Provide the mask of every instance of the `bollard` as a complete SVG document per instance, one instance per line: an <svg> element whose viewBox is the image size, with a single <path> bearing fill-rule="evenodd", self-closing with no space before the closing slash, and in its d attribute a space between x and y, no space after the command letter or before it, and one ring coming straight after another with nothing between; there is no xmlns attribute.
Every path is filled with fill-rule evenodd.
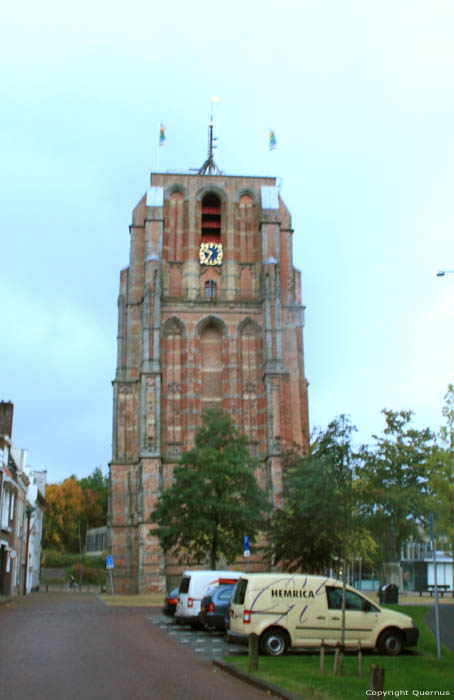
<svg viewBox="0 0 454 700"><path fill-rule="evenodd" d="M369 690L374 691L384 691L384 683L385 669L376 665L372 665L370 671L370 686Z"/></svg>
<svg viewBox="0 0 454 700"><path fill-rule="evenodd" d="M323 675L324 672L325 664L325 646L323 638L321 641L320 652L320 671Z"/></svg>
<svg viewBox="0 0 454 700"><path fill-rule="evenodd" d="M249 656L248 671L254 670L258 669L259 636L253 633L248 636L248 646Z"/></svg>
<svg viewBox="0 0 454 700"><path fill-rule="evenodd" d="M340 646L341 646L339 642L336 643L334 662L333 676L336 676L338 672L339 665L340 651Z"/></svg>
<svg viewBox="0 0 454 700"><path fill-rule="evenodd" d="M359 642L358 653L358 676L362 677L363 673L363 666L362 649L361 642Z"/></svg>

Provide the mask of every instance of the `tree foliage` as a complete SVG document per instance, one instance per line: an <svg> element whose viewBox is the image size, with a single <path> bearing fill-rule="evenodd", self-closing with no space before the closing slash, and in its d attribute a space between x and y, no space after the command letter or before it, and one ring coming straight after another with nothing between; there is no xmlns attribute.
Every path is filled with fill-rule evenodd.
<svg viewBox="0 0 454 700"><path fill-rule="evenodd" d="M86 530L91 527L98 527L106 524L107 510L107 478L103 476L99 466L89 477L79 480L73 475L59 483L46 485L46 506L44 514L43 533L43 548L69 552L79 552L80 542L84 545Z"/></svg>
<svg viewBox="0 0 454 700"><path fill-rule="evenodd" d="M325 431L318 431L313 438L308 455L287 455L285 473L285 486L283 506L274 512L269 525L269 556L290 570L303 570L307 572L321 572L360 551L366 556L375 545L369 533L361 528L360 513L354 482L355 455L352 446L352 436L355 429L346 416L342 415L330 423Z"/></svg>
<svg viewBox="0 0 454 700"><path fill-rule="evenodd" d="M174 472L174 480L172 486L163 492L158 500L151 519L157 526L151 533L157 536L164 551L189 556L199 563L209 557L210 567L215 569L218 560L223 556L229 564L242 551L243 537L247 533L252 541L262 526L268 506L264 493L259 487L254 473L259 464L249 454L246 437L238 433L230 417L224 413L213 409L204 413L202 427L197 431L194 448L184 453Z"/></svg>
<svg viewBox="0 0 454 700"><path fill-rule="evenodd" d="M436 537L441 545L454 556L454 386L450 384L446 393L442 413L446 420L446 424L440 429L439 443L429 462L428 482L429 500L429 507L434 516Z"/></svg>
<svg viewBox="0 0 454 700"><path fill-rule="evenodd" d="M428 465L435 448L434 435L428 428L417 430L411 424L413 412L404 410L397 412L384 409L382 412L385 417L386 424L382 436L373 436L375 443L372 447L364 446L361 451L361 467L358 472L359 479L358 486L363 513L378 545L376 563L388 561L400 561L402 544L412 536L418 536L418 527L423 524L427 516L427 489Z"/></svg>

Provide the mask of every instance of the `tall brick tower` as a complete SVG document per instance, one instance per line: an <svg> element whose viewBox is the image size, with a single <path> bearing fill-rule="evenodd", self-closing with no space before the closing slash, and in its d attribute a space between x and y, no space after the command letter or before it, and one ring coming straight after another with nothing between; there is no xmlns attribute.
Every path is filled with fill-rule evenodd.
<svg viewBox="0 0 454 700"><path fill-rule="evenodd" d="M282 454L289 447L309 444L307 388L303 357L303 307L301 303L300 274L292 265L292 238L291 217L277 190L275 177L226 176L218 172L210 153L207 161L197 174L152 173L149 188L132 213L129 267L121 272L118 306L118 355L113 404L113 453L110 468L109 524L115 567L116 590L130 593L165 589L167 576L177 573L176 565L161 552L157 539L150 535L150 515L160 492L171 484L173 469L182 452L192 447L203 410L213 407L229 412L240 430L249 437L250 447L260 461L259 481L277 504L282 490Z"/></svg>

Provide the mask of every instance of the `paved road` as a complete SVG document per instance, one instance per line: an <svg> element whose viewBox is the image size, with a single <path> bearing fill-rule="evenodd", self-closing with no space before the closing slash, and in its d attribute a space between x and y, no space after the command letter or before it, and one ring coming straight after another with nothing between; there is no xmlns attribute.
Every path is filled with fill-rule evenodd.
<svg viewBox="0 0 454 700"><path fill-rule="evenodd" d="M454 650L454 605L440 605L439 608L440 636L441 642L445 644L449 649ZM435 608L431 607L426 616L426 621L429 627L435 635L436 632L435 613Z"/></svg>
<svg viewBox="0 0 454 700"><path fill-rule="evenodd" d="M180 644L184 646L202 658L209 661L213 659L221 660L226 656L231 656L239 654L243 655L247 654L247 646L224 642L224 633L220 631L193 630L188 624L187 626L177 625L171 618L159 613L154 613L148 617L149 621L164 631Z"/></svg>
<svg viewBox="0 0 454 700"><path fill-rule="evenodd" d="M5 700L212 700L263 700L263 693L218 670L214 671L207 659L195 654L150 621L150 608L106 607L93 595L75 592L67 593L36 593L0 608L0 699Z"/></svg>

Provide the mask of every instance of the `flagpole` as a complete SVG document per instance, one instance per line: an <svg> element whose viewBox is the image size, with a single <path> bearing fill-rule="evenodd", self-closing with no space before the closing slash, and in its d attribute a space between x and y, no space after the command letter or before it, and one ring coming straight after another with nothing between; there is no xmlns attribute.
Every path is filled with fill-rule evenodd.
<svg viewBox="0 0 454 700"><path fill-rule="evenodd" d="M157 168L156 166L157 172L159 172L160 166L160 136L161 126L159 122L158 126L158 130L157 149Z"/></svg>

